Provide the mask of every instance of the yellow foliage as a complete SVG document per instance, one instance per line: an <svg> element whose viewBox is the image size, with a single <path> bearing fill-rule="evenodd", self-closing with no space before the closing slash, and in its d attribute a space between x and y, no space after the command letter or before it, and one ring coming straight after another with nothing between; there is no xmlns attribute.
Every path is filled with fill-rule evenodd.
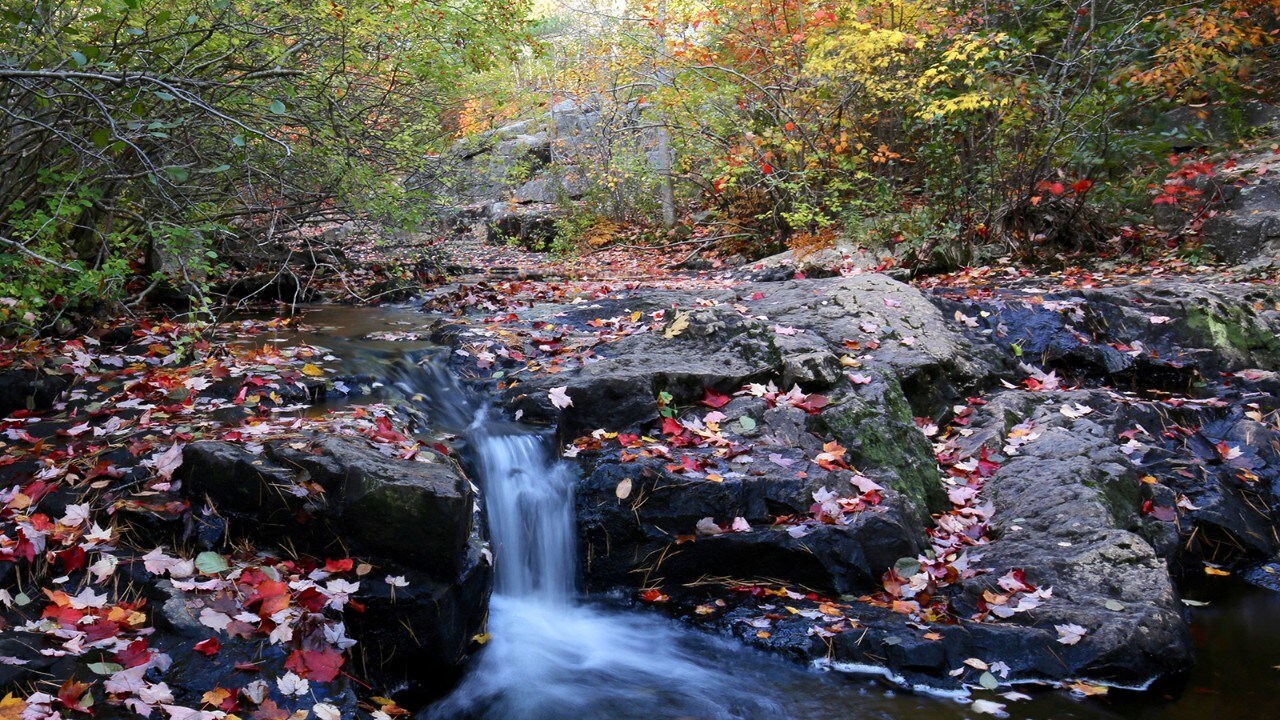
<svg viewBox="0 0 1280 720"><path fill-rule="evenodd" d="M16 697L11 693L7 693L3 699L0 699L0 720L20 720L22 713L26 710L27 704L23 699Z"/></svg>

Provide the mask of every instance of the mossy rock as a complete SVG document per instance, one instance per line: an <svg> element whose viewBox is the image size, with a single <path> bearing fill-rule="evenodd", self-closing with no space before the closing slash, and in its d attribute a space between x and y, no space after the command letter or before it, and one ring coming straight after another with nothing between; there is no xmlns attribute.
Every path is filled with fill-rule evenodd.
<svg viewBox="0 0 1280 720"><path fill-rule="evenodd" d="M1188 329L1201 335L1209 345L1231 362L1269 369L1280 367L1280 338L1273 329L1267 325L1251 305L1243 304L1230 304L1219 302L1207 306L1201 305L1187 307L1186 325Z"/></svg>
<svg viewBox="0 0 1280 720"><path fill-rule="evenodd" d="M821 436L833 438L848 450L850 464L867 474L883 475L893 489L911 501L926 524L931 513L947 510L949 503L929 440L915 427L910 407L897 380L891 376L881 375L870 384L860 386L857 392L833 397L833 405L810 419L809 429Z"/></svg>

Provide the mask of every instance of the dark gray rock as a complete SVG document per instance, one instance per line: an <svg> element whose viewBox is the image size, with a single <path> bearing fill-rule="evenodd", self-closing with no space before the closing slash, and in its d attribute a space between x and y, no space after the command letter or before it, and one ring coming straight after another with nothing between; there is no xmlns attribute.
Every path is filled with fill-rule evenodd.
<svg viewBox="0 0 1280 720"><path fill-rule="evenodd" d="M513 242L527 249L544 250L558 233L556 222L563 214L556 206L542 203L530 204L518 204L504 201L500 201L489 206L486 213L486 240L491 244L502 244Z"/></svg>
<svg viewBox="0 0 1280 720"><path fill-rule="evenodd" d="M558 419L562 432L568 435L599 427L620 428L656 417L656 398L659 392L670 392L681 404L700 400L707 388L726 393L736 392L744 383L768 380L778 366L778 353L765 326L745 318L729 307L690 310L688 329L671 339L655 333L634 334L610 345L601 359L572 372L536 378L508 389L504 397L510 407L524 411L529 419L546 421ZM550 387L565 385L574 405L562 413L551 405L547 395Z"/></svg>
<svg viewBox="0 0 1280 720"><path fill-rule="evenodd" d="M350 635L361 643L352 657L353 670L358 677L379 679L385 687L410 687L428 697L439 697L457 682L468 654L476 648L475 637L484 632L492 583L492 566L481 556L479 539L473 536L458 575L450 582L443 582L423 573L391 567L382 570L406 577L409 586L396 589L393 597L389 585L376 578L362 583L362 592L355 597L366 608L360 613L347 613L346 620Z"/></svg>
<svg viewBox="0 0 1280 720"><path fill-rule="evenodd" d="M1090 393L1054 393L1048 403L1043 397L1023 419L1032 421L1039 437L1024 445L986 482L986 495L994 503L993 540L981 550L981 564L994 571L965 582L962 606L975 607L984 590L995 589L995 580L1011 569L1024 569L1031 584L1053 588L1053 597L1034 612L1016 615L1005 621L1053 632L1055 624L1078 624L1089 632L1078 644L1056 648L1065 674L1134 685L1186 668L1190 661L1191 647L1179 600L1165 564L1143 538L1125 528L1135 523L1137 503L1138 474L1116 443L1115 415L1108 414L1106 398ZM1071 420L1059 411L1067 401L1095 408L1095 413ZM1010 421L1009 406L1001 404L996 409Z"/></svg>
<svg viewBox="0 0 1280 720"><path fill-rule="evenodd" d="M764 289L765 297L755 308L780 325L801 327L825 339L831 348L841 351L846 340L862 345L879 344L867 353L866 367L882 368L897 379L916 414L932 416L965 391L985 382L999 367L960 331L961 324L947 317L915 288L876 273L846 277L781 283Z"/></svg>
<svg viewBox="0 0 1280 720"><path fill-rule="evenodd" d="M16 410L29 410L35 412L41 412L50 409L60 394L70 386L75 376L69 375L50 375L38 370L9 370L0 373L0 415L6 416Z"/></svg>
<svg viewBox="0 0 1280 720"><path fill-rule="evenodd" d="M1172 280L1047 294L1032 302L1009 291L990 301L953 301L940 294L934 298L944 312L959 312L974 320L974 342L989 341L1008 354L1009 358L1042 365L1045 370L1059 370L1064 377L1081 382L1102 380L1118 388L1186 390L1200 377L1212 378L1220 372L1256 368L1274 371L1280 364L1280 295L1273 286ZM1014 345L1020 357L1014 359Z"/></svg>
<svg viewBox="0 0 1280 720"><path fill-rule="evenodd" d="M591 587L644 586L692 581L707 577L769 578L835 593L863 592L873 587L884 570L900 558L918 553L924 532L913 507L892 490L885 490L881 504L846 517L844 524L817 525L793 536L786 526L772 525L779 516L809 515L813 489L829 486L837 491L848 486L847 475L828 473L806 463L808 477L777 467L716 482L671 473L659 462L644 460L626 463L604 456L598 458L579 486L577 498L579 523L587 560L586 575ZM752 530L707 536L697 532L697 524L706 517L724 528L740 517L750 523ZM625 500L618 497L615 490L625 481L632 487Z"/></svg>
<svg viewBox="0 0 1280 720"><path fill-rule="evenodd" d="M1225 205L1203 223L1201 230L1201 240L1227 262L1236 264L1258 261L1274 262L1280 259L1280 188L1272 178L1266 177L1239 188Z"/></svg>
<svg viewBox="0 0 1280 720"><path fill-rule="evenodd" d="M227 442L198 442L187 446L178 476L195 499L209 499L222 515L231 518L231 536L287 537L300 548L320 552L349 543L356 549L431 573L440 580L454 579L464 566L468 539L472 532L473 493L461 470L449 459L430 454L432 462L404 461L386 456L359 439L335 435L306 440L273 443L263 457ZM324 491L318 494L310 483L318 484ZM298 534L299 526L310 529Z"/></svg>
<svg viewBox="0 0 1280 720"><path fill-rule="evenodd" d="M312 552L321 557L352 554L377 566L377 574L366 579L355 598L365 609L345 613L350 637L359 641L348 670L385 687L410 685L429 696L439 695L455 681L475 636L483 632L493 571L485 556L470 483L451 459L429 454L431 462L404 461L383 454L363 440L338 434L270 443L261 457L226 441L189 444L179 471L187 492L209 502L230 521L230 540L247 538L259 545L276 542L294 552ZM208 633L192 614L190 599L165 580L155 587L160 622L167 636L190 639ZM380 579L384 574L405 576L409 584L394 591ZM186 652L183 660L204 677L211 671Z"/></svg>

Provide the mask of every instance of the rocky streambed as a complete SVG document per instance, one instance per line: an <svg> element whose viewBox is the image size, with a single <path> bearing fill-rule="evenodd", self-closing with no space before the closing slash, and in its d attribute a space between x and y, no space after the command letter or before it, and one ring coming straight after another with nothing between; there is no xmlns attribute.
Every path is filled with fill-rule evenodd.
<svg viewBox="0 0 1280 720"><path fill-rule="evenodd" d="M12 605L5 635L5 687L36 687L44 673L116 681L97 691L106 708L164 684L170 706L232 713L201 700L215 687L266 717L327 704L345 716L398 709L369 699L383 688L408 707L444 692L486 642L486 606L495 556L477 511L485 506L453 397L494 398L490 420L546 426L579 476L575 496L582 584L587 590L790 659L887 676L899 685L967 692L1021 716L1105 717L1108 705L1007 697L1028 681L1094 697L1113 687L1150 688L1141 704L1176 694L1196 658L1190 620L1240 576L1273 587L1280 438L1277 428L1280 298L1272 286L1168 280L1053 292L1028 284L990 291L922 291L881 275L773 282L708 281L690 289L517 282L446 287L425 298L425 309L365 310L313 314L309 333L282 329L277 340L331 350L292 355L273 370L226 361L209 385L186 383L197 399L142 403L182 421L153 438L154 449L113 450L126 475L87 489L72 478L38 501L53 520L84 501L115 508L111 541L88 549L112 558L146 604L149 619L136 627L116 623L114 644L76 653L74 629ZM6 384L9 438L79 427L73 408L94 414L84 375L45 374L38 385ZM36 596L32 582L64 571L76 587L102 588L91 571L72 568L48 545L28 559L37 572L0 575L14 595ZM28 506L12 507L41 471L17 466L5 516L10 531L33 527ZM883 713L959 717L966 708L945 701L887 700ZM812 696L816 688L746 654L752 677ZM278 682L286 673L310 682L314 697ZM866 692L822 680L822 694ZM116 606L114 595L70 625ZM830 701L854 716L859 702Z"/></svg>

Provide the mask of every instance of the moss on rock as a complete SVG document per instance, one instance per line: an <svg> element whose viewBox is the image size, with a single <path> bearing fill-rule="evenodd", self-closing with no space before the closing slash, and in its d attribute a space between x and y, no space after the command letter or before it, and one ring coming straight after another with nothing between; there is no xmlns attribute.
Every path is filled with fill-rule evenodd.
<svg viewBox="0 0 1280 720"><path fill-rule="evenodd" d="M928 522L930 512L945 510L949 505L930 443L914 424L910 407L897 380L891 376L883 375L875 382L861 387L860 393L838 396L832 406L810 419L810 430L838 441L849 451L851 465L868 472L887 472L886 480L893 489L910 500L920 514L923 522Z"/></svg>

